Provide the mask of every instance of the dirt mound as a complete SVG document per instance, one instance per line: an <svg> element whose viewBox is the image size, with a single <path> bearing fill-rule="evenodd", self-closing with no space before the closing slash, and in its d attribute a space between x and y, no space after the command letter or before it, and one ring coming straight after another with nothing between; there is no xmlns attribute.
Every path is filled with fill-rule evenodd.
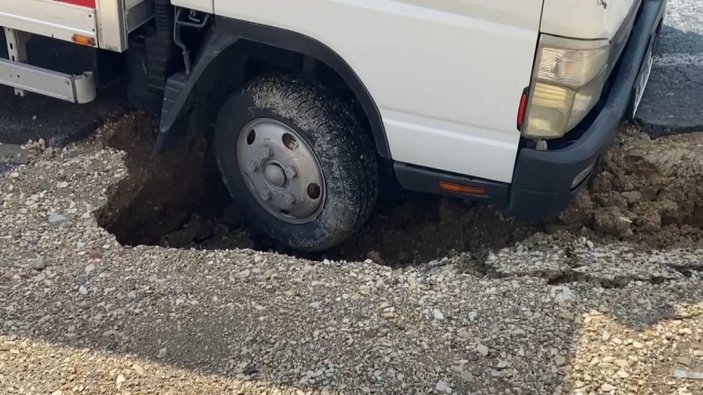
<svg viewBox="0 0 703 395"><path fill-rule="evenodd" d="M583 226L587 226L602 235L626 239L639 239L651 242L657 247L683 243L700 243L703 225L703 133L685 134L653 140L633 127L623 129L620 144L612 149L604 160L602 170L594 179L588 190L578 196L571 208L561 215L559 223L573 231Z"/></svg>
<svg viewBox="0 0 703 395"><path fill-rule="evenodd" d="M457 255L469 250L477 258L482 259L492 250L498 250L526 238L537 230L538 226L505 216L491 207L454 200L443 199L428 195L413 195L402 204L385 213L377 213L362 231L331 254L349 260L358 260L371 259L378 263L397 264L421 263Z"/></svg>

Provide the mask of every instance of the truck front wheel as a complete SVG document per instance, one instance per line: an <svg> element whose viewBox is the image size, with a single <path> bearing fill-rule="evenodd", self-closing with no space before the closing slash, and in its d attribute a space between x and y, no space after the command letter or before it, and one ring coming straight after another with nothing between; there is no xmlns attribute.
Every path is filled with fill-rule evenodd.
<svg viewBox="0 0 703 395"><path fill-rule="evenodd" d="M220 112L215 131L215 150L218 164L224 181L232 196L253 225L272 238L294 249L308 251L322 251L340 244L362 227L373 209L378 189L377 163L373 145L350 107L341 102L328 90L295 77L276 75L261 77L251 82L227 101Z"/></svg>

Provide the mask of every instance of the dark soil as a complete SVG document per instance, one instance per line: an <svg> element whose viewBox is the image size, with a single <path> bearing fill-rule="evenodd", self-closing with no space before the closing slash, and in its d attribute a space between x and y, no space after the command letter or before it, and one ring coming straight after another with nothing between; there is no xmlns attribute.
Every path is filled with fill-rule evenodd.
<svg viewBox="0 0 703 395"><path fill-rule="evenodd" d="M612 150L589 189L580 195L572 207L555 220L545 223L531 223L504 216L499 210L482 205L399 191L386 183L387 194L393 197L382 202L366 226L354 237L339 247L323 254L302 256L309 259L370 260L391 265L416 264L468 253L477 261L481 262L490 251L496 251L521 241L538 232L565 234L571 237L612 238L636 241L646 248L669 246L700 246L703 232L703 133L653 140L633 130L624 131L623 144ZM146 115L130 114L103 127L99 138L106 145L126 152L125 161L130 174L108 192L109 202L97 215L100 225L114 234L121 243L132 245L146 244L185 248L227 249L246 248L296 254L252 230L232 203L213 164L204 139L197 139L179 150L155 156L151 152L155 137L153 120Z"/></svg>

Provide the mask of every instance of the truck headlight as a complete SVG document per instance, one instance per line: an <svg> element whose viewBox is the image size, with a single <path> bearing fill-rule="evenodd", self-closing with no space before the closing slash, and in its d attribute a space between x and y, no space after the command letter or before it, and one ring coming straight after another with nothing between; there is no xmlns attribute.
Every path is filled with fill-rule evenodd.
<svg viewBox="0 0 703 395"><path fill-rule="evenodd" d="M546 139L562 137L582 120L599 100L607 75L610 46L608 40L578 40L542 35L539 43L528 103L525 125L523 127L523 135L530 138L542 138Z"/></svg>

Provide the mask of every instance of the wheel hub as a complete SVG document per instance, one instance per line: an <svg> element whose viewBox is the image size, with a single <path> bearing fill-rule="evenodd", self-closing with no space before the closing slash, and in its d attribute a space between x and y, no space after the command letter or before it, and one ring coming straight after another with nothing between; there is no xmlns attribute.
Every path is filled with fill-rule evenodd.
<svg viewBox="0 0 703 395"><path fill-rule="evenodd" d="M264 176L267 182L273 186L281 188L285 186L286 180L286 176L284 171L280 165L274 163L267 165L264 172Z"/></svg>
<svg viewBox="0 0 703 395"><path fill-rule="evenodd" d="M244 127L238 140L236 156L240 171L251 194L262 207L278 218L290 223L304 223L312 221L323 207L324 201L324 178L318 160L305 140L292 128L277 120L261 118L253 121Z"/></svg>

